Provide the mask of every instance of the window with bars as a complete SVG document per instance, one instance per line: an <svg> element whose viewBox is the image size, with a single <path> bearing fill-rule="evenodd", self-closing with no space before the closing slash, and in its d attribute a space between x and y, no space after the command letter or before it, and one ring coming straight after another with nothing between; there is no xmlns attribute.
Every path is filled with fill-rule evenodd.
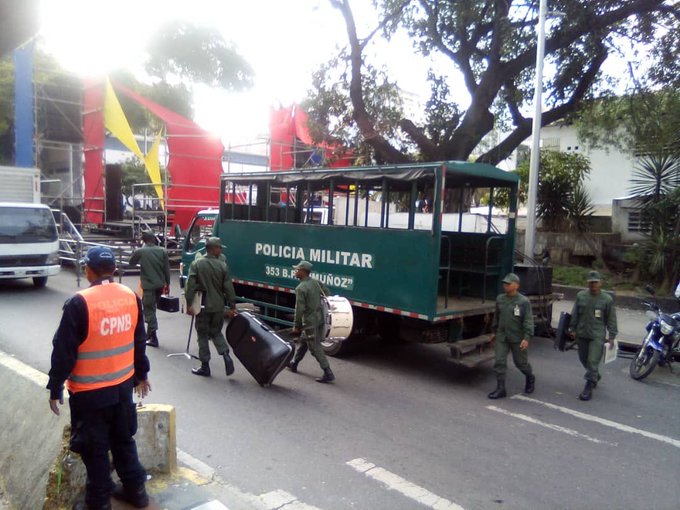
<svg viewBox="0 0 680 510"><path fill-rule="evenodd" d="M640 211L630 211L628 217L628 232L651 233L651 227L649 221L644 220Z"/></svg>

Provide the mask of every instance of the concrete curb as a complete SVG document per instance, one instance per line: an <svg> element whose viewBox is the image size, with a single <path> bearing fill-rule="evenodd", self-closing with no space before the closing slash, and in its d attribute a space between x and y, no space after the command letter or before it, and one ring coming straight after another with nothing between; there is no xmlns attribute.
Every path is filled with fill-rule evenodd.
<svg viewBox="0 0 680 510"><path fill-rule="evenodd" d="M0 409L0 421L3 425L0 429L0 471L5 495L13 507L20 509L42 509L49 468L60 451L64 423L68 423L68 406L63 406L65 413L58 417L51 413L48 406L49 395L45 389L48 380L47 376L7 354L0 351L0 387L3 388Z"/></svg>
<svg viewBox="0 0 680 510"><path fill-rule="evenodd" d="M613 297L617 306L634 310L644 310L648 309L642 303L642 301L654 301L653 297L649 295L637 295L633 296L617 294L612 291L605 291ZM577 287L555 284L553 284L552 291L556 293L560 293L564 294L564 299L570 300L574 300L578 292L586 287ZM659 304L664 311L669 311L674 313L680 309L680 302L672 298L657 298Z"/></svg>
<svg viewBox="0 0 680 510"><path fill-rule="evenodd" d="M0 488L13 507L20 509L53 509L70 507L84 490L86 478L85 468L77 454L69 451L70 417L68 405L61 406L61 416L56 416L50 412L48 405L49 395L45 388L49 377L0 350L0 386L3 390L1 395L0 420L3 426L0 430ZM176 424L175 407L159 404L148 404L138 409L138 429L136 439L140 461L150 473L170 474L177 472Z"/></svg>

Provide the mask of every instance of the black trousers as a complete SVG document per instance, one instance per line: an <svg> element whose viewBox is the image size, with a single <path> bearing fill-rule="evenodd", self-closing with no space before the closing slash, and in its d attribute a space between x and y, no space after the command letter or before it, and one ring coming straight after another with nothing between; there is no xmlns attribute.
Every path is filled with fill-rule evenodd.
<svg viewBox="0 0 680 510"><path fill-rule="evenodd" d="M72 426L70 446L71 450L80 454L87 471L86 494L85 500L90 507L97 508L108 503L114 486L111 476L109 450L113 459L113 464L123 485L132 489L145 485L146 473L139 460L135 441L133 437L137 429L137 420L135 404L130 401L96 409L83 409L76 405L71 404L71 422Z"/></svg>

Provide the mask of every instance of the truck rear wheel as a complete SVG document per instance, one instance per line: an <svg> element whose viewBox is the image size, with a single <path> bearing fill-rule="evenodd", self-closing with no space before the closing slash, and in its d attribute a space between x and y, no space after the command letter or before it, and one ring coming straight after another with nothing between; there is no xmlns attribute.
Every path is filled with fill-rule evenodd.
<svg viewBox="0 0 680 510"><path fill-rule="evenodd" d="M46 286L48 278L47 276L43 276L39 277L33 277L33 283L36 288L42 288Z"/></svg>
<svg viewBox="0 0 680 510"><path fill-rule="evenodd" d="M339 342L329 341L321 341L321 345L324 351L324 353L330 356L341 356L349 352L351 339L347 339L347 340Z"/></svg>

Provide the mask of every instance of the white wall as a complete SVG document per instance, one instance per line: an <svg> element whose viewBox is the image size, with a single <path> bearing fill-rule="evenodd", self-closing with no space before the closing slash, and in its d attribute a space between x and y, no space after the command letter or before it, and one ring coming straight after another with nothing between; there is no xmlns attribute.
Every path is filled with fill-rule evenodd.
<svg viewBox="0 0 680 510"><path fill-rule="evenodd" d="M591 166L590 178L585 184L594 205L611 207L613 199L629 196L630 181L635 165L635 160L632 156L620 152L615 148L608 152L603 149L589 149L586 145L578 140L577 131L575 126L559 125L542 128L541 133L541 148L551 148L569 153L579 153L589 158Z"/></svg>

